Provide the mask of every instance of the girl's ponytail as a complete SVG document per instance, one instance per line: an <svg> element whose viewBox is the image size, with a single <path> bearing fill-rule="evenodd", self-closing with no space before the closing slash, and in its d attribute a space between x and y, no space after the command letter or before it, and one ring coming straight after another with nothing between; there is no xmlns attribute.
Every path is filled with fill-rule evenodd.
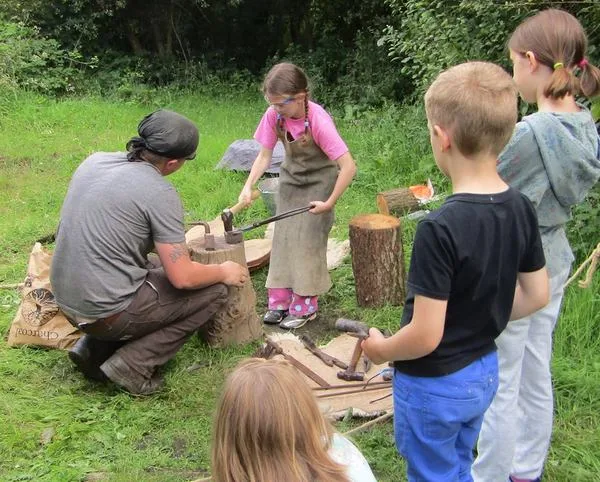
<svg viewBox="0 0 600 482"><path fill-rule="evenodd" d="M584 58L578 63L577 68L579 71L579 84L581 92L584 96L591 98L600 95L600 69L594 65L590 64L588 59Z"/></svg>
<svg viewBox="0 0 600 482"><path fill-rule="evenodd" d="M577 93L577 80L570 68L566 68L563 62L558 61L553 64L553 73L548 83L544 89L544 96L557 99L562 98L566 95Z"/></svg>
<svg viewBox="0 0 600 482"><path fill-rule="evenodd" d="M562 98L566 95L575 95L582 94L589 98L600 94L600 69L590 64L585 57L588 45L587 37L582 26L576 18L567 12L559 9L548 9L539 12L526 20L516 28L508 42L508 46L511 50L523 54L530 51L534 54L537 61L546 66L553 69L553 73L544 89L544 96L551 98Z"/></svg>

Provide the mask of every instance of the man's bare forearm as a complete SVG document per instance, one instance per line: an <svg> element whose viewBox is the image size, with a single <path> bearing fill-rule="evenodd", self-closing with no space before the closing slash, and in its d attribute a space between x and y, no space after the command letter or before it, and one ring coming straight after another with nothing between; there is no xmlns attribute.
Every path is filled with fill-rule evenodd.
<svg viewBox="0 0 600 482"><path fill-rule="evenodd" d="M225 276L221 264L203 264L191 260L187 246L184 241L183 243L171 243L165 244L157 243L157 248L162 265L169 280L176 288L183 289L194 289L209 286L216 283L223 282Z"/></svg>

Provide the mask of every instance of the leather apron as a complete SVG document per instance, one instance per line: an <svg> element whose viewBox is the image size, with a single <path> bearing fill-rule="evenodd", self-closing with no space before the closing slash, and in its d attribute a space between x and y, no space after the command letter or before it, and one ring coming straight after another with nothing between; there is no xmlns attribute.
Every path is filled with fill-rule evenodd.
<svg viewBox="0 0 600 482"><path fill-rule="evenodd" d="M331 280L327 267L327 240L334 221L334 211L314 215L307 212L276 222L275 227L268 275L266 283L266 288L291 288L294 293L303 296L316 296L327 292L331 286ZM285 158L280 167L279 188L277 199L277 213L308 205L312 201L326 201L333 190L338 174L338 168L315 143L308 129L302 137L292 140L281 122L277 122L277 136L282 141L285 151Z"/></svg>

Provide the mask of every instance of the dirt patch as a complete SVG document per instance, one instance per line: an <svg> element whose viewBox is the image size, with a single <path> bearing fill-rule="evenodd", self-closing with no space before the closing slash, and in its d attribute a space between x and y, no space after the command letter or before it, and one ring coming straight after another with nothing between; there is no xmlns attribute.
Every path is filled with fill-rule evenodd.
<svg viewBox="0 0 600 482"><path fill-rule="evenodd" d="M173 453L174 458L180 458L184 456L186 456L185 455L187 451L187 445L186 441L182 438L178 437L174 439L172 443Z"/></svg>
<svg viewBox="0 0 600 482"><path fill-rule="evenodd" d="M175 476L184 480L194 480L209 477L211 472L205 471L181 470L157 467L149 467L143 470L146 472L153 474L163 474L166 476L174 477Z"/></svg>
<svg viewBox="0 0 600 482"><path fill-rule="evenodd" d="M141 451L147 449L154 441L154 437L149 433L145 433L137 444L136 449Z"/></svg>
<svg viewBox="0 0 600 482"><path fill-rule="evenodd" d="M94 473L89 473L84 476L83 482L96 482L105 481L109 480L109 475L111 474L104 472L92 472Z"/></svg>
<svg viewBox="0 0 600 482"><path fill-rule="evenodd" d="M277 325L264 325L265 331L267 335L274 333L286 333L290 332L298 336L305 334L318 343L325 342L340 334L335 328L335 321L337 320L338 316L328 313L319 312L317 318L298 329L294 330L283 330Z"/></svg>

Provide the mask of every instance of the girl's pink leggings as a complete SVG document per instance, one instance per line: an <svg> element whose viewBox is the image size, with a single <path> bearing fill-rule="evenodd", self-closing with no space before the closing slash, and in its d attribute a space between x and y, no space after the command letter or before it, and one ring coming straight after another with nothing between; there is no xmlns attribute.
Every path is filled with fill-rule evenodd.
<svg viewBox="0 0 600 482"><path fill-rule="evenodd" d="M318 309L318 296L306 296L298 295L288 288L268 288L268 310L289 310L290 314L302 316L316 312Z"/></svg>

